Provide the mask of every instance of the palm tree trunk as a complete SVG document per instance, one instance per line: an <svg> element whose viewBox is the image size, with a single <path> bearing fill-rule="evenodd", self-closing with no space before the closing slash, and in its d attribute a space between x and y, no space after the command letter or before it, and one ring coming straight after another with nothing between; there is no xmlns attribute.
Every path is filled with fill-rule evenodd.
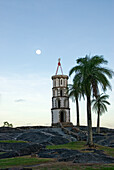
<svg viewBox="0 0 114 170"><path fill-rule="evenodd" d="M87 145L92 146L93 146L93 140L92 129L92 125L91 112L91 103L90 96L87 96L87 116L88 130L88 138Z"/></svg>
<svg viewBox="0 0 114 170"><path fill-rule="evenodd" d="M76 102L76 107L77 119L77 127L81 126L80 125L79 120L79 108L78 97L75 98Z"/></svg>
<svg viewBox="0 0 114 170"><path fill-rule="evenodd" d="M100 111L98 111L97 124L97 128L96 132L99 133L100 133Z"/></svg>

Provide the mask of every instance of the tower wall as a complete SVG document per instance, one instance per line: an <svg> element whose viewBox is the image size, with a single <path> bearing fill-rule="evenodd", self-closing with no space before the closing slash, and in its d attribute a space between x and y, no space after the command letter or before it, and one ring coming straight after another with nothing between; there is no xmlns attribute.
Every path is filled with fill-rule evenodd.
<svg viewBox="0 0 114 170"><path fill-rule="evenodd" d="M52 95L52 110L51 108L52 116L52 125L54 125L60 122L70 122L70 113L69 102L69 98L67 92L68 76L66 75L55 75L53 76L52 77L53 82Z"/></svg>

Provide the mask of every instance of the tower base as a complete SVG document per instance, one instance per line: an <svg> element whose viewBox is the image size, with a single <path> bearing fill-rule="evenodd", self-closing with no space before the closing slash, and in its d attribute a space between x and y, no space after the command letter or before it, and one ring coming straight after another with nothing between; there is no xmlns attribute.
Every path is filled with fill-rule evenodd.
<svg viewBox="0 0 114 170"><path fill-rule="evenodd" d="M61 123L63 127L73 127L73 123L69 122L57 122L59 123L54 123L53 122L52 127L61 127Z"/></svg>

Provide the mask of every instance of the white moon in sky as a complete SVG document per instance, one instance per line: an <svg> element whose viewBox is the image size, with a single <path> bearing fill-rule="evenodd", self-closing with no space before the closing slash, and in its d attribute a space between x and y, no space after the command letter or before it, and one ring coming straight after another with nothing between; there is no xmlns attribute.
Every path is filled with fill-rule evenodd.
<svg viewBox="0 0 114 170"><path fill-rule="evenodd" d="M41 50L37 49L39 50L36 50L36 54L40 55L41 54Z"/></svg>

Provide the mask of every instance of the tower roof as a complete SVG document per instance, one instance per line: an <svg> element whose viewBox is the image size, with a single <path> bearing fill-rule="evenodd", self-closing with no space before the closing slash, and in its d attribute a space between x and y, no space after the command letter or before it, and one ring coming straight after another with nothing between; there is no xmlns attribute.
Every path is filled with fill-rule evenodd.
<svg viewBox="0 0 114 170"><path fill-rule="evenodd" d="M60 67L62 75L63 75L63 71L61 66L60 57L58 60L58 64L56 72L56 76L57 75L59 67Z"/></svg>

